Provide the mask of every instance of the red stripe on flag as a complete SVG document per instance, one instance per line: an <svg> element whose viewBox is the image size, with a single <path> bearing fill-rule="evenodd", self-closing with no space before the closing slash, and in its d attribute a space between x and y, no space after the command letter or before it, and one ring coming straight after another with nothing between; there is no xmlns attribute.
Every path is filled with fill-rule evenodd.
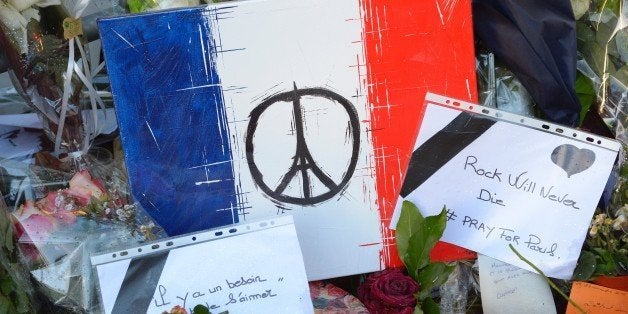
<svg viewBox="0 0 628 314"><path fill-rule="evenodd" d="M371 118L370 127L374 151L380 217L382 222L382 234L384 241L384 249L382 253L382 264L387 267L402 266L394 242L394 233L388 227L413 148L424 111L423 101L427 91L438 93L469 101L477 101L471 10L470 1L442 0L409 1L397 2L386 0L361 0L364 49L366 61L368 97ZM444 254L444 259L469 257L469 251L450 245L443 251L442 245L434 250Z"/></svg>

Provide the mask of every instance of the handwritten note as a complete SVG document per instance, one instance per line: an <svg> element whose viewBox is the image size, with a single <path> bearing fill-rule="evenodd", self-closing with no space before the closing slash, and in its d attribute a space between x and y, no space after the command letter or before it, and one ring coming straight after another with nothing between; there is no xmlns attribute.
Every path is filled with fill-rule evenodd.
<svg viewBox="0 0 628 314"><path fill-rule="evenodd" d="M478 257L482 305L484 313L515 313L524 310L529 313L556 313L555 303L549 286L542 276L480 254L479 253Z"/></svg>
<svg viewBox="0 0 628 314"><path fill-rule="evenodd" d="M113 255L102 255L91 260L96 265L102 294L102 302L105 313L129 312L163 313L178 305L189 311L198 304L207 306L213 314L228 311L232 313L270 312L311 313L313 309L299 245L291 216L287 216L259 223L253 223L214 231L175 238L159 245L167 246L169 241L174 246L182 241L199 242L208 237L219 237L218 239L112 262L99 264L102 259L109 258ZM264 224L264 229L249 231ZM137 253L138 248L126 251ZM151 250L149 245L145 250Z"/></svg>
<svg viewBox="0 0 628 314"><path fill-rule="evenodd" d="M572 276L589 223L615 160L620 145L615 141L541 121L467 103L436 95L428 94L426 111L406 178L401 191L401 198L415 203L425 215L437 214L445 205L447 209L447 226L442 240L526 269L533 270L509 249L509 243L551 277L568 279ZM397 205L397 215L402 200Z"/></svg>
<svg viewBox="0 0 628 314"><path fill-rule="evenodd" d="M602 314L611 313L628 313L628 292L604 287L583 282L574 282L572 286L570 298L573 300L589 314L594 314L598 313ZM575 306L568 304L566 314L573 314L580 313Z"/></svg>

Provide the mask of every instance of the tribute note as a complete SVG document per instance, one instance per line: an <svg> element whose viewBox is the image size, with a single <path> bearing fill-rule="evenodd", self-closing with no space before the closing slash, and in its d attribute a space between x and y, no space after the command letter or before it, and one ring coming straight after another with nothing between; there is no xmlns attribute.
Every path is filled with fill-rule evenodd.
<svg viewBox="0 0 628 314"><path fill-rule="evenodd" d="M431 94L426 97L426 111L406 178L401 190L401 197L415 203L425 215L437 214L446 205L448 225L441 240L452 243L525 269L532 270L509 249L509 243L550 277L568 279L572 276L589 223L614 163L619 147L616 141L534 119Z"/></svg>
<svg viewBox="0 0 628 314"><path fill-rule="evenodd" d="M542 276L520 268L491 258L480 254L478 256L480 285L482 301L482 306L484 313L514 313L519 312L523 309L529 313L556 313L556 309L552 293L548 284Z"/></svg>
<svg viewBox="0 0 628 314"><path fill-rule="evenodd" d="M102 305L105 313L161 313L177 306L184 308L190 313L196 305L204 305L213 313L242 313L261 312L311 313L313 308L301 253L291 215L275 219L178 237L134 249L94 257L91 262L96 265L100 286Z"/></svg>
<svg viewBox="0 0 628 314"><path fill-rule="evenodd" d="M628 303L625 301L628 300L628 292L604 287L584 282L574 282L571 291L570 298L589 314L623 313L628 313ZM568 314L580 313L575 306L568 304L566 312Z"/></svg>

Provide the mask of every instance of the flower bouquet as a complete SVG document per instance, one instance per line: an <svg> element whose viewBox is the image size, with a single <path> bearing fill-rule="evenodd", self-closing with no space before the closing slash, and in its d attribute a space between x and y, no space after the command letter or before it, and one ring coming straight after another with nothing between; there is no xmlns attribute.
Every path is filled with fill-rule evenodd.
<svg viewBox="0 0 628 314"><path fill-rule="evenodd" d="M95 30L95 16L103 16L123 13L116 0L99 1L83 0L76 1L64 0L30 0L26 1L4 0L0 2L0 41L9 66L9 74L16 90L23 97L30 108L40 116L44 132L51 141L53 147L52 156L59 158L68 157L71 162L80 163L79 157L87 153L95 137L99 135L104 123L98 121L98 111L106 108L104 96L110 93L96 89L97 77L101 77L104 67L99 41L89 42L97 37ZM112 5L102 7L105 2Z"/></svg>
<svg viewBox="0 0 628 314"><path fill-rule="evenodd" d="M111 15L123 12L117 0L96 1L88 0L2 0L0 4L0 40L10 68L9 72L16 89L42 120L44 133L50 141L50 151L40 152L35 158L37 166L13 160L1 160L3 196L7 202L16 230L21 263L27 267L38 291L52 303L75 312L88 312L97 307L96 294L89 254L135 245L164 236L163 232L131 198L125 174L114 167L109 151L103 150L109 158L97 159L95 152L100 151L92 145L103 127L97 116L107 107L103 98L107 93L96 88L104 67L99 41L89 42L95 38L95 16Z"/></svg>
<svg viewBox="0 0 628 314"><path fill-rule="evenodd" d="M164 232L151 220L137 204L132 202L124 175L110 163L106 164L93 160L89 155L84 158L88 169L71 174L5 160L0 165L14 173L19 170L27 175L20 178L14 195L7 195L14 201L12 216L17 232L17 243L22 256L22 262L30 271L31 276L36 282L36 288L53 303L76 312L90 311L98 306L95 296L95 287L90 260L90 255L97 252L117 249L150 241L165 236ZM55 177L60 181L50 181Z"/></svg>
<svg viewBox="0 0 628 314"><path fill-rule="evenodd" d="M605 208L598 208L591 222L583 250L580 256L573 280L593 280L594 282L602 280L609 281L605 278L617 278L612 280L618 282L621 287L628 290L628 164L625 159L619 169L619 177L611 196L610 204Z"/></svg>
<svg viewBox="0 0 628 314"><path fill-rule="evenodd" d="M396 228L396 242L399 255L405 265L405 270L400 268L389 269L371 274L358 288L358 296L371 313L381 314L396 313L440 313L440 306L433 298L432 290L437 290L448 281L456 265L430 261L430 252L441 237L445 229L446 223L446 211L444 207L439 215L423 217L417 207L409 201L403 201L402 210Z"/></svg>
<svg viewBox="0 0 628 314"><path fill-rule="evenodd" d="M594 108L619 141L626 145L628 141L628 88L627 84L628 78L628 2L616 0L572 0L576 24L578 57L577 68L580 73L577 78L575 87L583 108L582 118L591 105L595 103Z"/></svg>

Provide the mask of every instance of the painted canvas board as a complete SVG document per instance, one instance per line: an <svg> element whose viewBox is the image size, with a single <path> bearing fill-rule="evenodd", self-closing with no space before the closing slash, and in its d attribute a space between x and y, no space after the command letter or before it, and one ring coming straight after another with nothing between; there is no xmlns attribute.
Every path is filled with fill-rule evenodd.
<svg viewBox="0 0 628 314"><path fill-rule="evenodd" d="M402 3L379 0L350 1L277 0L271 1L246 1L100 20L99 24L133 195L170 234L179 234L227 224L289 213L294 216L310 280L374 271L399 263L388 225L420 122L423 98L427 88L471 100L476 98L470 6L468 1L437 1L426 3Z"/></svg>
<svg viewBox="0 0 628 314"><path fill-rule="evenodd" d="M447 210L447 226L441 239L527 270L534 271L509 248L510 244L551 278L571 279L592 217L617 156L620 145L617 141L558 125L434 94L428 94L424 119L401 193L401 198L415 203L425 216L440 213L444 205Z"/></svg>

